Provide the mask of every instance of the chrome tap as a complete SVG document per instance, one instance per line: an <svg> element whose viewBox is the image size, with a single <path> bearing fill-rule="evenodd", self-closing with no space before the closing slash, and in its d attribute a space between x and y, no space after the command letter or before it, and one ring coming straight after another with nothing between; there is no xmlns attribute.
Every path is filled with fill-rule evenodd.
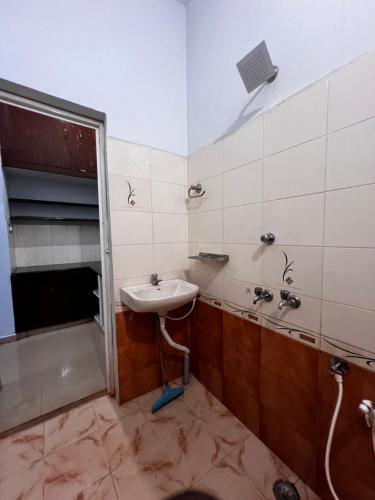
<svg viewBox="0 0 375 500"><path fill-rule="evenodd" d="M261 287L255 287L254 289L255 297L253 301L253 304L256 305L258 301L264 300L267 302L268 302L272 301L273 297L273 293L270 291L265 289L264 291Z"/></svg>
<svg viewBox="0 0 375 500"><path fill-rule="evenodd" d="M291 293L287 290L281 290L280 293L281 300L278 306L278 309L281 310L285 307L288 306L294 309L296 309L300 307L301 303L301 301L299 297L295 295L289 294Z"/></svg>
<svg viewBox="0 0 375 500"><path fill-rule="evenodd" d="M152 285L156 286L160 285L158 284L163 280L157 276L159 275L157 274L151 274L151 279L150 281Z"/></svg>

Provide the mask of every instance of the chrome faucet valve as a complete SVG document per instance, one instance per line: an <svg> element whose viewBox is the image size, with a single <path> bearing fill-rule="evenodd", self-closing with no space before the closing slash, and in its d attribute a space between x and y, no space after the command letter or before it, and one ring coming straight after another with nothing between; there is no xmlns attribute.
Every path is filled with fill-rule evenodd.
<svg viewBox="0 0 375 500"><path fill-rule="evenodd" d="M257 302L258 302L262 300L269 302L273 300L273 295L272 291L265 289L264 290L260 287L255 287L254 289L255 297L253 301L254 306Z"/></svg>
<svg viewBox="0 0 375 500"><path fill-rule="evenodd" d="M288 306L294 309L296 309L300 307L301 303L301 301L299 297L290 293L288 290L281 290L280 293L281 300L278 306L278 310L282 310L282 308Z"/></svg>
<svg viewBox="0 0 375 500"><path fill-rule="evenodd" d="M159 275L157 274L151 274L151 276L150 283L155 286L159 285L159 283L163 280L157 276Z"/></svg>

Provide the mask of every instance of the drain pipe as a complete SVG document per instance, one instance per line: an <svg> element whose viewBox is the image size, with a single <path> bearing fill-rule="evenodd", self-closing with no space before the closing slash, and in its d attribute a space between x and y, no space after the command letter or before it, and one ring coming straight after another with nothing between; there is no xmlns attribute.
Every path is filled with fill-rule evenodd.
<svg viewBox="0 0 375 500"><path fill-rule="evenodd" d="M166 316L158 316L160 325L160 329L163 336L167 343L173 348L180 351L184 352L184 365L183 382L185 386L189 383L190 369L190 351L188 347L182 345L175 342L170 336L167 330L165 325L166 321Z"/></svg>
<svg viewBox="0 0 375 500"><path fill-rule="evenodd" d="M330 456L333 438L338 417L342 402L343 394L343 376L347 375L349 369L347 363L343 359L336 357L330 357L329 370L336 380L338 388L338 394L335 409L332 418L327 441L325 456L325 469L327 481L334 500L339 500L332 483L330 471Z"/></svg>

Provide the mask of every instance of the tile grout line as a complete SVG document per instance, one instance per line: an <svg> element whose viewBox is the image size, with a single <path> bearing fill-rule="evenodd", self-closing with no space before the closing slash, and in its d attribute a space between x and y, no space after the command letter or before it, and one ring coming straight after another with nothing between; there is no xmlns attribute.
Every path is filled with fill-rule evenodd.
<svg viewBox="0 0 375 500"><path fill-rule="evenodd" d="M327 174L328 148L328 134L329 112L330 86L330 80L328 77L327 81L326 98L326 121L325 126L326 130L325 147L325 160L324 183L324 188L323 211L323 230L322 241L323 249L322 253L321 276L321 299L320 322L320 329L319 350L321 350L322 340L323 315L324 295L324 268L325 254L326 220L326 210L327 196L326 192Z"/></svg>

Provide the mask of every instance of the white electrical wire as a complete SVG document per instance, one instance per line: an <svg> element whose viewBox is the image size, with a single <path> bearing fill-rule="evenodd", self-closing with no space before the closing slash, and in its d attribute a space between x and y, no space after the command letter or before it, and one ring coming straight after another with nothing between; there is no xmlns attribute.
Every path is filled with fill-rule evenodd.
<svg viewBox="0 0 375 500"><path fill-rule="evenodd" d="M336 493L333 486L331 479L330 470L330 456L333 437L338 417L342 402L343 394L343 379L341 375L335 374L334 377L338 385L338 395L335 409L332 418L327 443L325 457L325 469L327 481L334 500L340 500Z"/></svg>
<svg viewBox="0 0 375 500"><path fill-rule="evenodd" d="M168 316L166 316L166 318L172 320L176 321L184 319L190 315L194 308L196 300L194 297L192 307L190 309L186 314L181 317L175 318Z"/></svg>

